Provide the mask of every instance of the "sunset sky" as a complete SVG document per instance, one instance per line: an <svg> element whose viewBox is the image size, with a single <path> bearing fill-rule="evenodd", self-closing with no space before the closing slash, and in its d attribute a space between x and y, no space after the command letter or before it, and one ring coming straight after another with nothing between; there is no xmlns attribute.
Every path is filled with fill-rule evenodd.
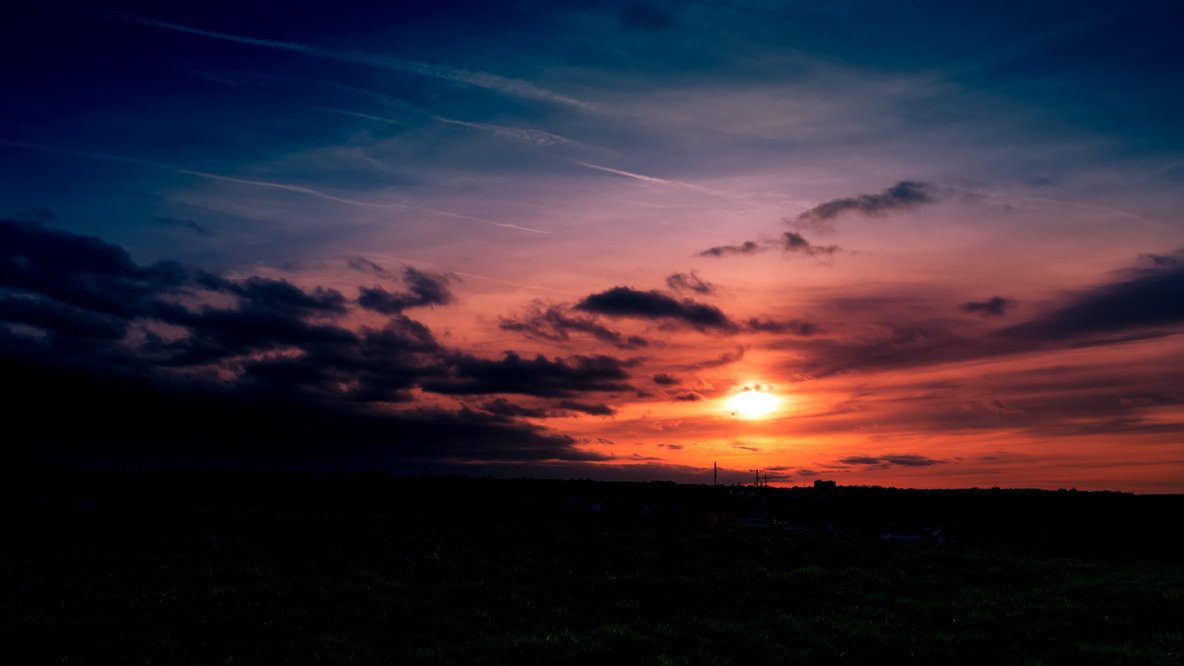
<svg viewBox="0 0 1184 666"><path fill-rule="evenodd" d="M1184 5L1172 2L953 2L831 2L197 3L38 3L0 21L0 349L7 386L8 445L30 459L120 468L368 469L710 483L715 462L722 482L749 481L758 468L779 484L837 483L927 487L1000 486L1184 493Z"/></svg>

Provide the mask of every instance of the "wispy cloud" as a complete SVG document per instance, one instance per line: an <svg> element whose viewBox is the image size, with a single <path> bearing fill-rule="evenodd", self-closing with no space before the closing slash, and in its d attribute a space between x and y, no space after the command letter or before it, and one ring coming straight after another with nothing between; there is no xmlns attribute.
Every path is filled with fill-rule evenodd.
<svg viewBox="0 0 1184 666"><path fill-rule="evenodd" d="M549 234L549 231L428 207L417 206L400 202L390 203L376 203L341 197L316 189L303 186L261 180L240 178L189 169L163 163L116 155L68 149L0 138L0 144L85 158L120 162L171 171L204 179L286 191L311 196L346 205L370 208L412 210L421 211L456 219L469 220L503 228L538 234Z"/></svg>
<svg viewBox="0 0 1184 666"><path fill-rule="evenodd" d="M210 38L300 53L320 58L354 63L412 73L492 90L506 94L532 99L553 102L590 110L594 108L591 104L535 85L528 82L481 71L473 71L376 54L350 50L333 49L304 44L237 35L207 30L135 15L111 13L104 16L109 19L153 27L167 29Z"/></svg>
<svg viewBox="0 0 1184 666"><path fill-rule="evenodd" d="M748 254L764 251L766 248L754 241L745 241L744 243L736 245L725 245L712 247L697 253L698 256L709 257L721 257L729 255Z"/></svg>
<svg viewBox="0 0 1184 666"><path fill-rule="evenodd" d="M163 226L174 226L188 229L202 236L215 236L214 232L191 219L174 218L165 216L157 216L155 219L157 223Z"/></svg>
<svg viewBox="0 0 1184 666"><path fill-rule="evenodd" d="M307 195L335 202L353 206L388 209L393 208L411 208L405 204L397 203L388 204L367 202L340 197L309 187L266 181L239 178L217 174L173 167L179 173L196 176L205 179L283 190ZM168 168L167 165L160 164L159 166Z"/></svg>
<svg viewBox="0 0 1184 666"><path fill-rule="evenodd" d="M312 196L348 205L375 208L409 208L404 204L383 204L361 201L340 197L315 189L302 186L266 181L239 178L184 168L169 164L117 155L61 148L0 138L0 144L85 158L119 162L172 171L205 179L283 190Z"/></svg>

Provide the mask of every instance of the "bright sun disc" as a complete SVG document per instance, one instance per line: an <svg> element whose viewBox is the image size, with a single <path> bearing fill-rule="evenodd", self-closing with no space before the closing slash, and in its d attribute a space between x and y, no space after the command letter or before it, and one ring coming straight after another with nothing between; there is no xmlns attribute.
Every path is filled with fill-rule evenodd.
<svg viewBox="0 0 1184 666"><path fill-rule="evenodd" d="M779 399L771 394L754 390L747 390L736 394L727 400L727 406L733 413L744 418L759 418L773 411L779 403Z"/></svg>

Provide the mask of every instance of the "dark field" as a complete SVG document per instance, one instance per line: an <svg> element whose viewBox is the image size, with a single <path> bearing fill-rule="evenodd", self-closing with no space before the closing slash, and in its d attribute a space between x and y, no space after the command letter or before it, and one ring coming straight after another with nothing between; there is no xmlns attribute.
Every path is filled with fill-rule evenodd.
<svg viewBox="0 0 1184 666"><path fill-rule="evenodd" d="M50 502L9 496L2 560L1 661L12 664L505 663L763 664L784 663L1178 664L1184 662L1184 563L1162 548L1135 552L1048 547L1044 541L998 545L970 539L945 544L741 526L737 514L785 503L772 490L653 485L473 480L382 480L339 476L333 484L294 477L259 493L226 476L213 485L170 479L116 483L106 477L69 497L59 488Z"/></svg>

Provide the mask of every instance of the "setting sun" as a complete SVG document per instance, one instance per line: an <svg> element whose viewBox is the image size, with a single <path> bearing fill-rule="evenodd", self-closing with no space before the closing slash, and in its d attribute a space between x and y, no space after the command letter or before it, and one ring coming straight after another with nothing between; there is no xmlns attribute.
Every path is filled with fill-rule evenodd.
<svg viewBox="0 0 1184 666"><path fill-rule="evenodd" d="M760 418L770 413L776 408L780 401L777 397L763 391L758 388L754 389L745 386L745 389L728 399L727 407L733 414L742 418Z"/></svg>

